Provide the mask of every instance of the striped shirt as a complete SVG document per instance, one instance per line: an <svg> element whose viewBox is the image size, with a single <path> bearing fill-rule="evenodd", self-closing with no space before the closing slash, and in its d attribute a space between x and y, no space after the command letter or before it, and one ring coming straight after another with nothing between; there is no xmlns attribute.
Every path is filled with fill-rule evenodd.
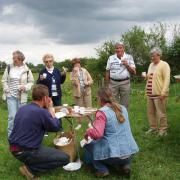
<svg viewBox="0 0 180 180"><path fill-rule="evenodd" d="M22 74L24 70L24 66L19 66L21 67L15 66L13 68L12 66L9 73L10 81L9 87L10 91L10 94L15 97L18 98L20 94L19 88L20 86L20 79Z"/></svg>
<svg viewBox="0 0 180 180"><path fill-rule="evenodd" d="M50 68L46 67L47 71L51 74L52 74L52 81L51 88L52 96L58 96L57 88L56 83L56 81L53 75L53 73L54 67Z"/></svg>
<svg viewBox="0 0 180 180"><path fill-rule="evenodd" d="M53 75L52 77L52 85L51 86L52 96L58 96L57 88L56 83L56 81Z"/></svg>
<svg viewBox="0 0 180 180"><path fill-rule="evenodd" d="M153 95L152 90L153 75L156 69L157 65L154 64L152 67L152 69L150 73L149 72L148 82L147 80L146 90L147 96L148 96L153 99L157 98L159 96L157 95Z"/></svg>

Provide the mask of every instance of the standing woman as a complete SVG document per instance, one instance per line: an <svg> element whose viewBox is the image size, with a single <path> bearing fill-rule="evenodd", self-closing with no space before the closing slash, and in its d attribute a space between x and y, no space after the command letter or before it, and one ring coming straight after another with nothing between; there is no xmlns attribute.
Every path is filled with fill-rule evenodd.
<svg viewBox="0 0 180 180"><path fill-rule="evenodd" d="M91 87L91 86L93 83L92 77L86 69L81 67L80 60L79 58L76 58L72 60L74 67L72 71L70 79L71 79L73 90L74 103L79 106L84 107L92 107ZM79 120L79 125L75 128L77 131L80 127L81 129L81 117Z"/></svg>
<svg viewBox="0 0 180 180"><path fill-rule="evenodd" d="M80 60L79 58L76 58L72 60L72 62L74 67L71 74L71 79L73 90L73 95L75 104L79 106L90 107L92 106L91 91L91 86L93 83L92 77L86 69L81 67Z"/></svg>
<svg viewBox="0 0 180 180"><path fill-rule="evenodd" d="M52 54L45 54L42 59L43 59L44 65L45 63L45 68L40 71L39 77L37 81L37 84L42 84L47 86L49 90L49 95L52 99L53 103L54 106L58 106L61 105L61 98L62 94L61 89L61 84L63 84L66 78L66 74L65 70L62 74L57 68L54 68L54 58Z"/></svg>
<svg viewBox="0 0 180 180"><path fill-rule="evenodd" d="M24 61L25 57L23 53L18 50L14 52L13 53L13 63L7 66L7 67L4 72L2 79L3 89L3 98L7 100L8 114L8 137L9 137L12 131L14 124L14 118L16 113L20 106L21 106L27 103L28 92L31 88L33 84L34 80L33 76L31 71L23 61Z"/></svg>

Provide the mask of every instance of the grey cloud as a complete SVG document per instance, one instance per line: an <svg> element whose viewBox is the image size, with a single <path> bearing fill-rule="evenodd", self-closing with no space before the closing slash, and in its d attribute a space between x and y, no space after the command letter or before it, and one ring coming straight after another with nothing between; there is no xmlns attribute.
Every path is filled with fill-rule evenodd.
<svg viewBox="0 0 180 180"><path fill-rule="evenodd" d="M180 17L179 12L179 7L180 3L179 0L172 0L168 2L161 0L152 1L132 0L99 0L95 1L83 0L21 0L15 2L2 0L2 5L0 9L2 9L3 6L13 4L16 8L15 14L4 16L5 17L0 16L0 21L4 23L12 23L16 25L23 24L27 26L36 26L42 33L45 39L49 39L55 42L63 44L78 44L99 42L99 41L109 37L120 35L129 27L133 24L141 23L146 22L150 22L161 21L171 19L177 19Z"/></svg>

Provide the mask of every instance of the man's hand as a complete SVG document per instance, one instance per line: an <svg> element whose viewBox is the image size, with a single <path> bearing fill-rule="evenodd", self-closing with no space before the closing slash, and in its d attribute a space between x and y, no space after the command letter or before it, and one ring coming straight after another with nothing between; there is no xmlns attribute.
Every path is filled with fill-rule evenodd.
<svg viewBox="0 0 180 180"><path fill-rule="evenodd" d="M122 65L127 66L125 67L129 66L128 61L124 59L122 60L121 61Z"/></svg>
<svg viewBox="0 0 180 180"><path fill-rule="evenodd" d="M48 109L53 118L55 118L55 111L53 107L52 107L48 108Z"/></svg>

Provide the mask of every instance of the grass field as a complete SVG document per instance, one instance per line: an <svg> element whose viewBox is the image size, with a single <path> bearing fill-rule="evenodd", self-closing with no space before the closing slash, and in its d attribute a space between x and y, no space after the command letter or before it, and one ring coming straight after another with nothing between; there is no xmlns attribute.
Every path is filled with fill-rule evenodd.
<svg viewBox="0 0 180 180"><path fill-rule="evenodd" d="M165 137L158 137L154 135L149 136L145 135L145 132L148 128L148 124L146 114L146 99L144 95L144 84L142 83L140 84L132 84L132 89L130 106L129 113L132 131L135 138L140 149L140 151L135 157L132 164L132 180L176 180L180 179L180 102L176 101L178 92L180 92L180 85L175 84L171 85L167 111L168 113L169 126L168 135ZM19 180L23 179L18 169L21 163L12 156L8 149L7 134L7 110L6 103L0 100L0 180ZM60 180L67 179L76 180L95 179L94 175L86 172L83 166L79 171L75 172L66 172L61 168L52 171L41 175L39 179L46 180ZM72 104L71 88L68 81L63 85L63 103ZM49 146L53 146L52 140L55 136L55 133L51 133L48 137L44 138L43 144ZM84 132L87 126L87 122L83 122L83 126L78 133L78 138L80 141L83 137ZM111 175L108 179L121 179L115 171L111 168ZM95 100L97 90L97 86L93 86L93 104L95 108L97 106ZM69 125L67 122L63 121L65 129L69 130ZM2 86L0 86L0 97L2 94ZM80 147L81 155L82 158L83 153Z"/></svg>

